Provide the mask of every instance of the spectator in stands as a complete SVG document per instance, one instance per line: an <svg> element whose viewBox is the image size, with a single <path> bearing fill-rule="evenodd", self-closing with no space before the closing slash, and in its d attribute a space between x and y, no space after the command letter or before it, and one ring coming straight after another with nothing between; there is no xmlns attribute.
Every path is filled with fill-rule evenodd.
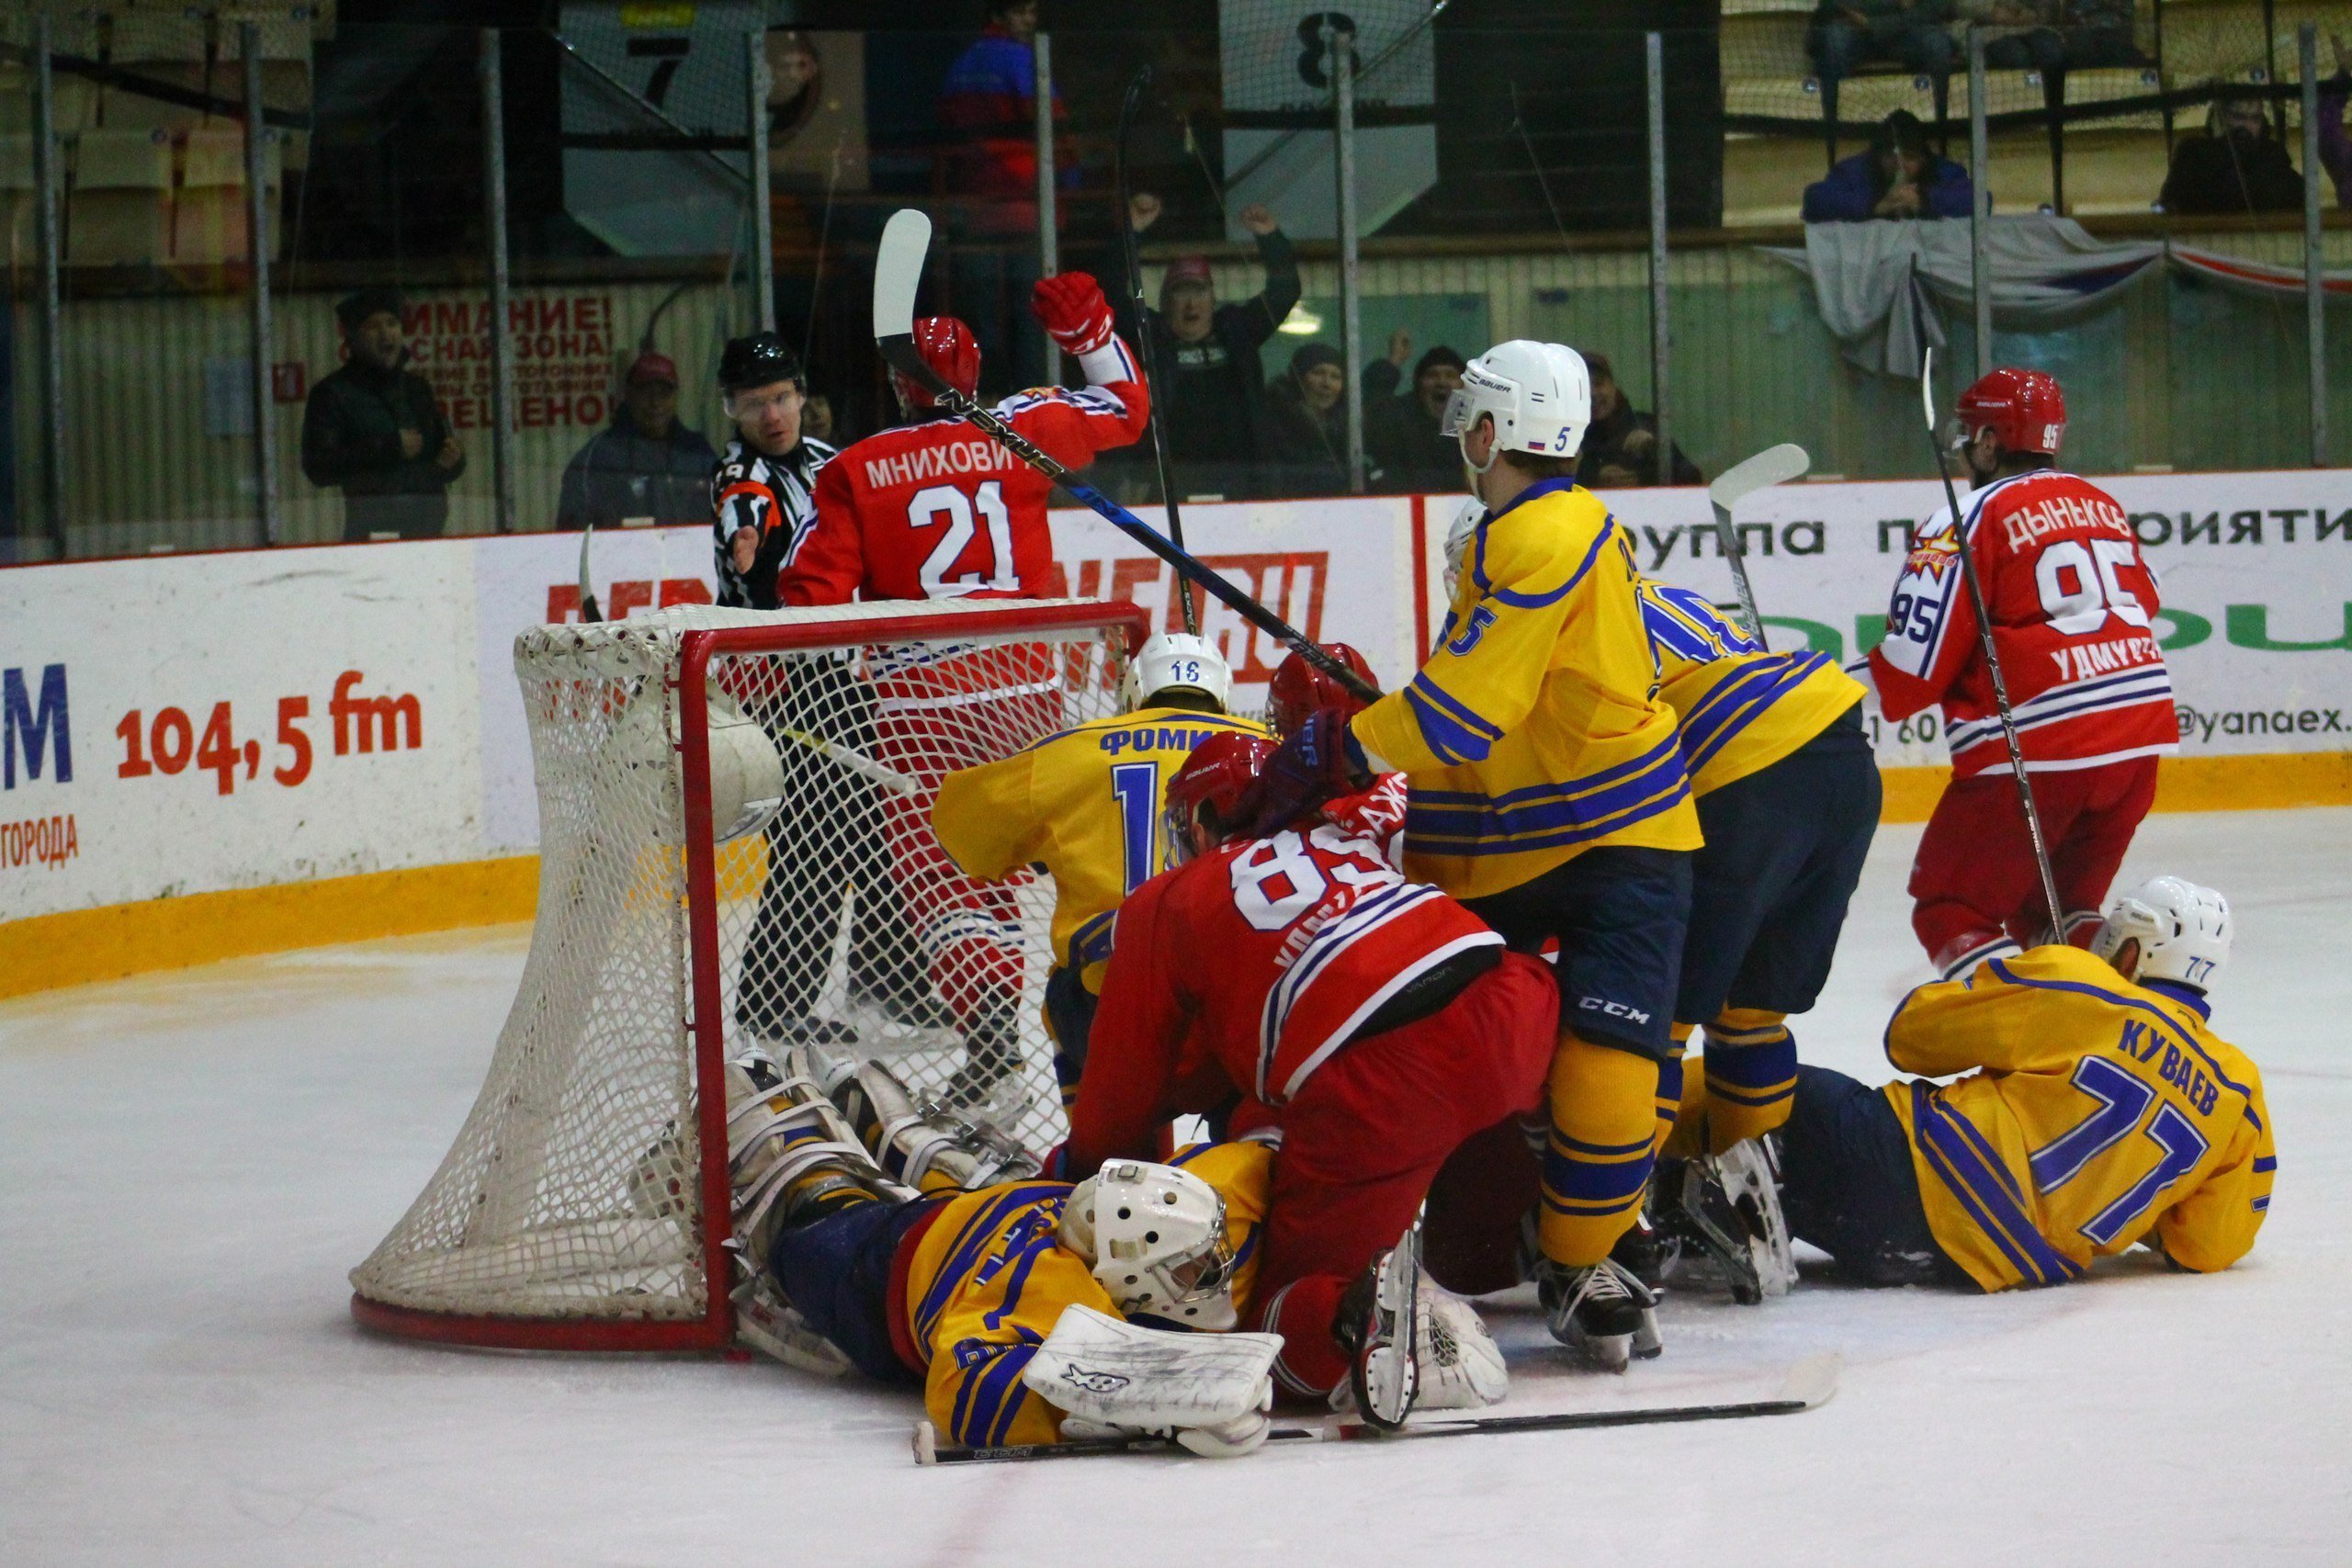
<svg viewBox="0 0 2352 1568"><path fill-rule="evenodd" d="M1368 457L1381 471L1381 489L1407 494L1461 490L1464 469L1456 440L1442 434L1442 418L1449 398L1461 384L1464 360L1458 352L1445 345L1432 346L1414 364L1410 388L1401 396L1396 391L1411 348L1411 333L1401 327L1391 337L1387 357L1366 365L1363 375L1365 437Z"/></svg>
<svg viewBox="0 0 2352 1568"><path fill-rule="evenodd" d="M1870 151L1838 161L1825 179L1806 186L1802 215L1806 222L1959 218L1970 216L1973 188L1966 170L1955 162L1932 154L1922 123L1910 111L1898 109L1887 116L1874 133Z"/></svg>
<svg viewBox="0 0 2352 1568"><path fill-rule="evenodd" d="M2319 101L2318 129L2321 165L2333 180L2339 209L2352 209L2352 136L2347 136L2346 122L2346 101L2352 101L2352 47L2342 33L2330 33L2337 74L2323 85Z"/></svg>
<svg viewBox="0 0 2352 1568"><path fill-rule="evenodd" d="M1344 361L1339 351L1320 342L1308 342L1295 351L1288 371L1268 386L1273 461L1279 468L1277 490L1291 495L1333 495L1349 491Z"/></svg>
<svg viewBox="0 0 2352 1568"><path fill-rule="evenodd" d="M1615 378L1607 355L1582 349L1590 378L1592 418L1578 455L1576 480L1589 489L1656 486L1659 484L1695 485L1703 481L1702 473L1676 446L1671 453L1670 479L1660 480L1656 417L1633 411Z"/></svg>
<svg viewBox="0 0 2352 1568"><path fill-rule="evenodd" d="M1961 0L1962 18L2000 30L1986 39L1985 56L1989 67L2061 73L2072 68L2114 67L2145 63L2134 35L2134 0Z"/></svg>
<svg viewBox="0 0 2352 1568"><path fill-rule="evenodd" d="M945 141L941 161L942 187L956 199L950 210L959 245L950 261L956 313L968 321L981 348L982 375L997 391L1053 380L1045 363L1043 339L1031 323L1026 306L1041 271L1037 235L1035 38L1038 30L1039 0L989 0L987 28L951 66L940 90L937 115ZM1056 165L1064 186L1080 174L1073 149L1057 146ZM1066 117L1057 90L1050 109L1057 128Z"/></svg>
<svg viewBox="0 0 2352 1568"><path fill-rule="evenodd" d="M1932 77L1935 112L1939 120L1947 115L1950 76L1962 62L1962 46L1947 25L1956 14L1954 0L1822 0L1807 25L1807 47L1821 84L1824 114L1832 157L1837 148L1837 123L1841 82L1866 63L1896 63Z"/></svg>
<svg viewBox="0 0 2352 1568"><path fill-rule="evenodd" d="M650 352L639 355L628 371L618 410L611 425L590 439L568 463L561 481L556 526L560 529L616 525L632 517L673 524L698 522L709 510L708 486L718 456L703 435L677 421L679 378L672 359Z"/></svg>
<svg viewBox="0 0 2352 1568"><path fill-rule="evenodd" d="M1272 455L1273 441L1260 350L1300 299L1299 275L1290 243L1265 205L1253 203L1239 212L1241 222L1253 234L1266 276L1265 289L1245 301L1219 306L1206 260L1192 256L1171 263L1162 282L1159 310L1145 311L1159 382L1155 418L1162 419L1171 459L1182 468L1175 479L1182 492L1248 493L1255 466ZM1133 197L1129 221L1138 234L1148 231L1162 213L1161 201L1149 192Z"/></svg>
<svg viewBox="0 0 2352 1568"><path fill-rule="evenodd" d="M2282 142L2275 136L2262 100L2255 96L2217 99L2209 113L2206 136L2185 139L2177 144L2158 202L2165 211L2178 215L2220 215L2300 210L2303 202L2303 182Z"/></svg>
<svg viewBox="0 0 2352 1568"><path fill-rule="evenodd" d="M313 386L305 406L300 462L307 479L322 488L342 488L345 505L345 539L439 536L447 528L447 488L464 471L466 456L426 379L406 369L405 299L390 288L371 288L345 298L334 309L346 343L347 362Z"/></svg>

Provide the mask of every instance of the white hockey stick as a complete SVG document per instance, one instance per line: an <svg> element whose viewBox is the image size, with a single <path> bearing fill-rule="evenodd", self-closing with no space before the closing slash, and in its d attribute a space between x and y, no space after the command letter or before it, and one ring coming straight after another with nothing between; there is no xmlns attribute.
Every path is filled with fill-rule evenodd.
<svg viewBox="0 0 2352 1568"><path fill-rule="evenodd" d="M1932 382L1933 347L1924 349L1920 388L1931 452L1947 497L1953 538L1977 626L1981 654L1986 665L2011 765L2051 920L2052 942L2064 942L2066 924L2040 815L2033 796L2002 668L1997 655L1985 598L1952 480L1939 439Z"/></svg>
<svg viewBox="0 0 2352 1568"><path fill-rule="evenodd" d="M922 794L922 785L914 779L893 770L847 747L816 735L792 728L778 728L774 733L817 752L848 771L902 796L911 797Z"/></svg>
<svg viewBox="0 0 2352 1568"><path fill-rule="evenodd" d="M1720 547L1728 561L1749 636L1760 645L1765 644L1765 635L1753 591L1746 570L1744 543L1733 523L1733 510L1739 501L1757 491L1800 478L1809 469L1810 457L1798 444L1782 444L1754 455L1721 474L1707 489L1715 518Z"/></svg>
<svg viewBox="0 0 2352 1568"><path fill-rule="evenodd" d="M1843 1360L1835 1351L1809 1357L1790 1368L1775 1398L1736 1403L1473 1417L1408 1425L1395 1431L1385 1431L1359 1421L1312 1427L1276 1427L1269 1434L1269 1442L1385 1441L1732 1419L1800 1413L1826 1404L1836 1393ZM1174 1442L1158 1438L1112 1438L993 1448L970 1448L940 1443L936 1427L923 1419L914 1427L914 1453L918 1465L1080 1458L1112 1454L1175 1451Z"/></svg>

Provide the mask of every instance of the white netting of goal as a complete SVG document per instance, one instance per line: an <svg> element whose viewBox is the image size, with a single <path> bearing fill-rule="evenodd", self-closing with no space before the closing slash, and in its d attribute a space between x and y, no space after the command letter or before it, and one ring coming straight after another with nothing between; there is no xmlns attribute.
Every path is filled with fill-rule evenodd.
<svg viewBox="0 0 2352 1568"><path fill-rule="evenodd" d="M707 933L720 1059L804 1042L889 1061L920 1092L967 1101L1041 1153L1064 1132L1041 1004L1050 953L1051 881L1028 871L990 885L964 877L932 833L930 809L942 777L1116 709L1119 670L1144 621L1132 605L1061 600L883 603L770 613L683 607L602 625L542 626L518 637L514 657L531 733L540 819L540 894L530 956L478 1100L440 1168L398 1225L352 1274L356 1313L373 1325L435 1337L527 1345L529 1320L674 1327L664 1347L690 1346L697 1323L724 1337L724 1305L714 1306L697 1139L696 932ZM693 888L683 726L706 723L719 815L729 811L729 770L748 750L715 732L749 720L775 757L750 788L782 795L764 825L710 850L707 909ZM678 701L695 633L712 633L704 704ZM572 1334L563 1344L633 1348L626 1328L605 1338Z"/></svg>

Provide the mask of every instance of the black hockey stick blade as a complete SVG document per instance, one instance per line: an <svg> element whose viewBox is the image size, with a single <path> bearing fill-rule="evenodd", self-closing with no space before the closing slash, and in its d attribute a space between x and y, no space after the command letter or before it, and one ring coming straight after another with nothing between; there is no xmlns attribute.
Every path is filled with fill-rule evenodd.
<svg viewBox="0 0 2352 1568"><path fill-rule="evenodd" d="M1697 1405L1642 1407L1439 1420L1386 1431L1361 1423L1344 1423L1313 1435L1327 1440L1391 1440L1536 1431L1554 1431L1741 1418L1793 1414L1818 1407L1835 1395L1843 1358L1830 1351L1804 1359L1790 1369L1776 1397L1763 1400ZM1279 1429L1272 1435L1277 1441L1286 1435Z"/></svg>
<svg viewBox="0 0 2352 1568"><path fill-rule="evenodd" d="M1777 1395L1771 1399L1708 1404L1580 1411L1431 1421L1386 1431L1358 1422L1310 1427L1274 1427L1268 1436L1271 1443L1398 1440L1720 1420L1797 1414L1827 1404L1837 1391L1843 1359L1832 1351L1807 1358L1791 1368ZM933 1424L924 1419L914 1426L914 1451L918 1465L1088 1458L1119 1454L1182 1451L1171 1439L1143 1436L989 1448L942 1444Z"/></svg>
<svg viewBox="0 0 2352 1568"><path fill-rule="evenodd" d="M912 338L913 304L931 233L930 220L918 210L903 208L888 220L876 256L874 309L876 349L892 368L931 394L937 407L981 430L1035 470L1039 471L1249 622L1302 657L1366 704L1379 699L1380 690L1222 575L1071 472L992 412L945 381L922 356Z"/></svg>

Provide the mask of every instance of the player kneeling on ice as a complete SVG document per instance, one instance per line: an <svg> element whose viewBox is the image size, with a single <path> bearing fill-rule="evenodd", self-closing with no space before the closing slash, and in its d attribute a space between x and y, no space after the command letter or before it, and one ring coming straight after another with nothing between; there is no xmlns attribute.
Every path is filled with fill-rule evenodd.
<svg viewBox="0 0 2352 1568"><path fill-rule="evenodd" d="M891 1168L936 1190L905 1186L871 1158L850 1118L824 1094L802 1053L791 1054L782 1073L736 1068L729 1132L737 1249L751 1278L738 1292L739 1331L748 1343L800 1365L848 1364L883 1382L923 1386L928 1418L950 1442L988 1448L1106 1436L1159 1436L1209 1458L1246 1454L1265 1441L1272 1393L1268 1371L1278 1343L1272 1337L1189 1333L1234 1327L1250 1292L1270 1154L1260 1145L1194 1145L1170 1164L1120 1160L1082 1183L1010 1179L967 1192L948 1183L1023 1166L940 1156L943 1145L971 1145L959 1130L912 1113L888 1075L869 1066L835 1086L854 1113L881 1112Z"/></svg>
<svg viewBox="0 0 2352 1568"><path fill-rule="evenodd" d="M1791 1232L1834 1256L1843 1274L1871 1284L1964 1282L1989 1292L2078 1279L2093 1260L2144 1243L2184 1269L2218 1271L2249 1251L2269 1202L2277 1156L2256 1065L2210 1030L2207 994L2228 957L2233 924L2221 894L2164 875L2117 899L2093 938L2091 951L2050 944L1982 964L1969 977L1921 986L1900 1004L1885 1035L1888 1057L1898 1068L1936 1077L1968 1075L1943 1086L1915 1077L1873 1089L1821 1067L1804 1066L1781 1144L1781 1198Z"/></svg>
<svg viewBox="0 0 2352 1568"><path fill-rule="evenodd" d="M1432 1177L1459 1144L1538 1103L1556 1028L1557 994L1541 960L1508 953L1492 930L1435 888L1405 880L1390 858L1398 815L1376 798L1342 799L1261 838L1240 835L1270 742L1237 734L1204 740L1167 788L1171 870L1143 885L1122 906L1088 1060L1059 1160L1072 1172L1148 1154L1166 1118L1242 1100L1231 1126L1278 1139L1251 1324L1283 1336L1275 1376L1295 1395L1330 1395L1396 1339L1414 1348L1421 1408L1467 1407L1500 1399L1506 1381L1500 1357L1469 1305L1411 1284L1413 1247L1385 1253L1412 1223ZM1367 1410L1369 1418L1401 1418L1401 1409Z"/></svg>

